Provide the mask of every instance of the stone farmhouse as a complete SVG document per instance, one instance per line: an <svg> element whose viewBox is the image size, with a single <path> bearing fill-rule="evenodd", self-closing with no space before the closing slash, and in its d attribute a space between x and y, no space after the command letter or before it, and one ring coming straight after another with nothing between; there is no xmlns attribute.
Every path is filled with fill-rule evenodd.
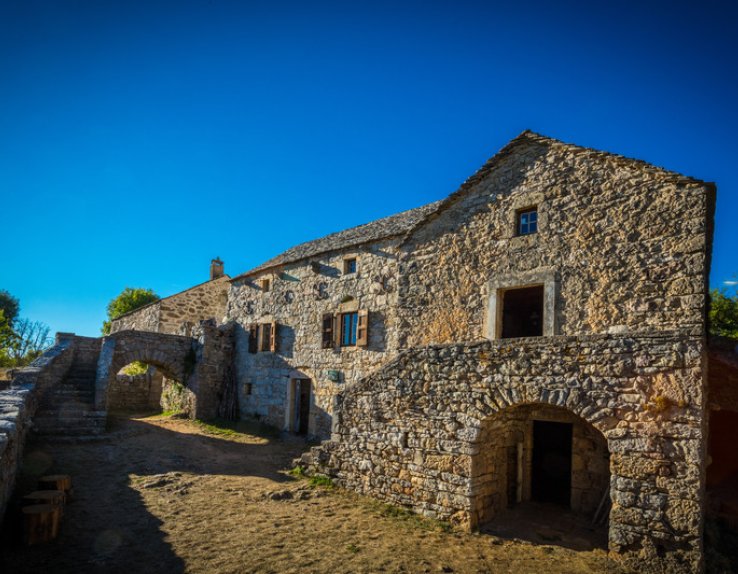
<svg viewBox="0 0 738 574"><path fill-rule="evenodd" d="M480 528L529 500L557 504L588 517L606 516L610 551L641 572L699 572L703 563L702 530L706 506L709 412L720 412L721 436L738 428L738 355L730 342L708 348L706 316L715 186L635 160L565 143L527 131L510 142L446 199L293 247L262 265L231 278L224 274L221 260L213 260L210 281L114 320L113 334L102 341L96 374L95 405L99 413L116 407L115 373L130 360L144 360L164 373L164 394L197 417L227 414L259 418L279 428L323 440L298 461L310 472L327 474L342 486L469 529ZM728 453L712 463L727 477L738 477L738 461ZM189 362L171 351L184 340L197 342ZM731 450L716 443L715 453Z"/></svg>

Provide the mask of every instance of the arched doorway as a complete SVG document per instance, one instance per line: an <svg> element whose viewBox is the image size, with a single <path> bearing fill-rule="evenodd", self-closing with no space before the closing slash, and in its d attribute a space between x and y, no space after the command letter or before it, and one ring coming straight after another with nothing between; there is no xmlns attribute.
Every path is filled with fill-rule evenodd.
<svg viewBox="0 0 738 574"><path fill-rule="evenodd" d="M610 460L607 442L603 434L586 421L566 409L545 404L527 404L504 409L482 422L477 443L477 452L472 461L473 516L478 527L505 532L505 526L511 526L510 535L516 535L516 526L526 530L526 523L537 518L547 525L543 540L555 544L560 535L551 534L558 527L566 531L574 529L592 530L589 543L594 546L607 545L606 529L609 508ZM587 533L578 532L579 538Z"/></svg>

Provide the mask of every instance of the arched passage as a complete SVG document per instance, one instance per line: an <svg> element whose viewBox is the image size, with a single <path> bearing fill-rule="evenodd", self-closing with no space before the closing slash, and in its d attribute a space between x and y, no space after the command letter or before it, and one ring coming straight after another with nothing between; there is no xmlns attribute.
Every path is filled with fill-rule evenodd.
<svg viewBox="0 0 738 574"><path fill-rule="evenodd" d="M474 526L482 526L494 520L499 514L526 503L535 502L566 510L593 519L598 510L601 514L609 501L610 475L610 457L607 442L603 434L588 422L565 408L539 403L533 403L505 408L482 421L472 458L472 521Z"/></svg>
<svg viewBox="0 0 738 574"><path fill-rule="evenodd" d="M172 335L134 331L120 331L104 339L97 374L95 399L98 410L106 410L120 405L111 404L111 399L116 399L118 394L108 392L115 386L117 375L122 368L136 361L155 367L167 379L186 385L195 365L195 341L191 338ZM195 407L193 395L193 413Z"/></svg>

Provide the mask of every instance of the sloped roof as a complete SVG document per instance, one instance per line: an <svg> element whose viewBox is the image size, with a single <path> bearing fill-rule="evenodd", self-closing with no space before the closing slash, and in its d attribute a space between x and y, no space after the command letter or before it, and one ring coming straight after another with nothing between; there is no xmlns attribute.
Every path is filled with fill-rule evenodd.
<svg viewBox="0 0 738 574"><path fill-rule="evenodd" d="M332 251L339 250L403 234L440 205L441 201L437 201L426 205L328 235L290 248L279 255L252 269L233 278L233 281L262 272L268 269L312 257Z"/></svg>
<svg viewBox="0 0 738 574"><path fill-rule="evenodd" d="M290 248L279 255L252 269L235 277L230 281L235 281L276 267L332 251L339 250L394 236L404 235L406 241L413 232L435 217L484 178L520 146L531 143L563 147L573 151L589 154L594 157L614 159L625 164L633 165L652 173L658 173L675 180L702 184L714 188L714 184L694 178L650 164L642 160L626 157L621 155L568 143L533 132L529 130L525 130L507 144L471 176L461 184L459 188L442 200L329 235Z"/></svg>

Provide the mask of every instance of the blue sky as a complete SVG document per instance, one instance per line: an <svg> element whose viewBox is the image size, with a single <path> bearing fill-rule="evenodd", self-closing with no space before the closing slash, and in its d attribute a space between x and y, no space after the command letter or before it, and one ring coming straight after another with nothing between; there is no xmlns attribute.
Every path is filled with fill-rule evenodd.
<svg viewBox="0 0 738 574"><path fill-rule="evenodd" d="M3 246L0 264L0 286L21 299L21 314L62 330L97 336L109 300L127 286L150 287L164 297L207 279L209 259L220 256L233 276L297 243L444 197L508 141L526 128L573 143L631 156L718 184L718 203L711 283L714 287L738 278L735 219L738 212L738 9L735 2L567 2L257 2L213 0L0 0L0 188Z"/></svg>

